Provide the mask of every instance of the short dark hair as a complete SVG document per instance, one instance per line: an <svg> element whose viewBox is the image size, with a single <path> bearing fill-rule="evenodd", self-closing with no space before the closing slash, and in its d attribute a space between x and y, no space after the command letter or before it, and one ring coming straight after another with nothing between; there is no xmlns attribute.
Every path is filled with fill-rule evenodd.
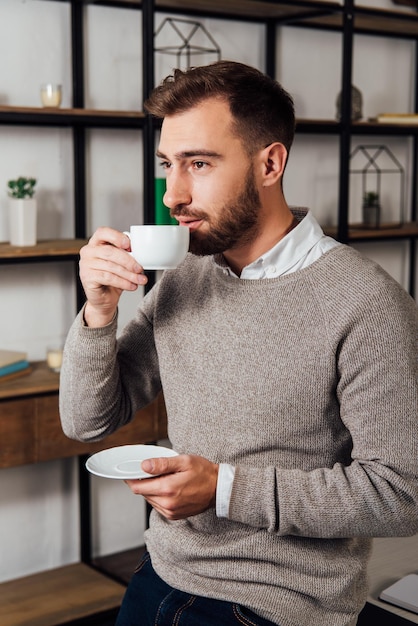
<svg viewBox="0 0 418 626"><path fill-rule="evenodd" d="M252 67L241 63L223 60L205 66L193 67L184 71L176 69L159 84L152 92L144 105L146 110L155 117L162 119L167 116L186 111L208 98L219 98L228 103L234 121L235 131L241 138L250 155L276 141L283 144L289 152L295 134L295 119L293 99L278 82Z"/></svg>

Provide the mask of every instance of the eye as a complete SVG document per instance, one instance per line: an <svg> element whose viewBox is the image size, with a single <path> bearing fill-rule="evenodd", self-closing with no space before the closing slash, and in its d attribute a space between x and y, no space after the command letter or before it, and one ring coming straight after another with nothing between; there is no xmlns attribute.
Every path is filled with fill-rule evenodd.
<svg viewBox="0 0 418 626"><path fill-rule="evenodd" d="M198 170L204 169L208 164L207 162L198 160L200 161L194 161L193 163L193 167Z"/></svg>
<svg viewBox="0 0 418 626"><path fill-rule="evenodd" d="M171 167L171 163L168 161L161 161L159 164L160 167L164 170L166 170L170 168Z"/></svg>

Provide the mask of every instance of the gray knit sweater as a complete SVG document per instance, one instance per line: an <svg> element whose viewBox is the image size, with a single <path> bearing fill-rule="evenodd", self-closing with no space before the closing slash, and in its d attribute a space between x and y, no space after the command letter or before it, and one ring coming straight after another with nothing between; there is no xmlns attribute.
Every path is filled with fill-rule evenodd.
<svg viewBox="0 0 418 626"><path fill-rule="evenodd" d="M214 509L182 521L167 521L154 511L145 539L157 573L172 586L191 593L229 600L246 606L280 626L344 626L362 609L367 593L366 568L372 537L409 535L418 532L418 375L417 362L418 314L416 303L379 267L346 246L338 246L305 269L275 279L239 280L226 276L210 257L199 259L190 255L178 270L167 271L143 302L137 315L117 342L115 322L102 329L85 328L80 314L69 332L61 375L60 406L63 429L69 437L85 440L99 439L130 420L137 409L152 400L162 387L167 407L170 439L177 452L199 454L215 462L231 462L236 468L228 519L217 519Z"/></svg>

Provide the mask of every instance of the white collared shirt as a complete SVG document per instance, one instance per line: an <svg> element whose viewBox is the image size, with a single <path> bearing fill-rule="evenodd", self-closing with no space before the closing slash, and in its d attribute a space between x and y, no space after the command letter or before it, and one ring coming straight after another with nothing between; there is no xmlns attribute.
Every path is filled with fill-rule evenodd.
<svg viewBox="0 0 418 626"><path fill-rule="evenodd" d="M273 278L294 272L308 266L329 250L341 244L335 240L325 235L322 229L312 214L308 209L291 207L291 211L299 222L291 231L272 248L243 269L239 278L257 280L267 278ZM227 517L235 471L234 466L222 462L219 467L216 496L216 513L218 517ZM224 272L231 276L238 277L225 262L218 261Z"/></svg>

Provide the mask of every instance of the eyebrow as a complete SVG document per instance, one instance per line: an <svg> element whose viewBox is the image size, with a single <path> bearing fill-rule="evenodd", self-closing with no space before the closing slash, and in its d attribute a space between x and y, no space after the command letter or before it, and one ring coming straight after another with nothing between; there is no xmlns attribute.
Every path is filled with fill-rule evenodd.
<svg viewBox="0 0 418 626"><path fill-rule="evenodd" d="M194 149L192 150L182 151L174 154L175 158L179 160L192 157L202 157L221 158L221 154L217 153L217 152L204 149ZM170 160L163 152L157 151L156 156L163 159Z"/></svg>

